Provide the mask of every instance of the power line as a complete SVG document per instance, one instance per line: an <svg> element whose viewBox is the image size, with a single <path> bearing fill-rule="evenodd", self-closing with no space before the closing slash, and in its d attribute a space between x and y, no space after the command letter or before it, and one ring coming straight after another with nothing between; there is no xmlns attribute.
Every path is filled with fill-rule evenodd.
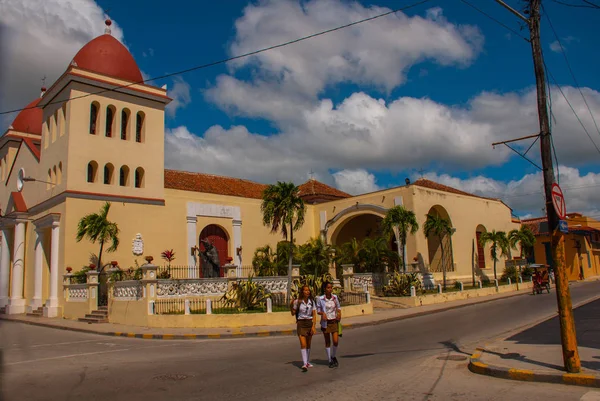
<svg viewBox="0 0 600 401"><path fill-rule="evenodd" d="M582 97L594 124L597 132L600 136L600 130L595 119L590 107L585 96L584 95L572 69L571 65L566 54L565 50L555 29L546 10L542 4L542 9L544 12L545 16L548 21L550 26L559 45L564 58L570 73L577 88L579 92Z"/></svg>
<svg viewBox="0 0 600 401"><path fill-rule="evenodd" d="M555 3L575 8L585 8L600 9L600 6L595 4L590 1L585 0L581 0L587 5L581 4L573 4L564 2L557 0L553 0Z"/></svg>
<svg viewBox="0 0 600 401"><path fill-rule="evenodd" d="M557 88L558 88L561 94L569 106L582 127L590 140L599 154L600 154L600 148L598 147L585 126L582 122L575 110L564 93L560 85L559 85L549 69L546 68L546 70Z"/></svg>
<svg viewBox="0 0 600 401"><path fill-rule="evenodd" d="M186 69L141 81L135 82L120 86L70 98L51 102L47 104L54 104L87 97L103 93L110 92L129 87L135 85L184 74L190 72L222 64L239 59L240 59L297 43L353 26L380 18L421 5L431 0L422 0L415 3L370 17L316 33L282 43L228 58L200 65ZM0 112L0 115L8 114L34 108L36 107L28 107Z"/></svg>
<svg viewBox="0 0 600 401"><path fill-rule="evenodd" d="M476 10L477 11L484 15L498 24L502 26L527 42L529 42L529 40L520 33L515 30L484 11L469 2L465 0L460 0L460 1Z"/></svg>

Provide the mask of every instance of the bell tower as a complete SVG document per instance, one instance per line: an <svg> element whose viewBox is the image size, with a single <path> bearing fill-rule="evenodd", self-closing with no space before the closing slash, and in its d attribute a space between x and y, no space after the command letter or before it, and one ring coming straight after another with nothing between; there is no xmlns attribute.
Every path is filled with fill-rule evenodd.
<svg viewBox="0 0 600 401"><path fill-rule="evenodd" d="M54 166L61 166L61 184L68 192L91 196L109 195L123 201L163 202L164 196L164 109L171 99L167 97L166 89L144 84L142 75L133 57L126 47L110 34L111 21L107 18L105 33L89 42L79 50L64 73L46 92L38 104L43 110L42 139L42 171L49 170L49 176L53 174Z"/></svg>

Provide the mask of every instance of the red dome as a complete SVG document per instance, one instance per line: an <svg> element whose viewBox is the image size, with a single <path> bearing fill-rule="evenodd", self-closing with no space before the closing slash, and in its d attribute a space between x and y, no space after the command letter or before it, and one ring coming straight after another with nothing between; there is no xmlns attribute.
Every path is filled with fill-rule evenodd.
<svg viewBox="0 0 600 401"><path fill-rule="evenodd" d="M119 41L109 34L104 34L90 41L75 55L74 60L78 67L108 76L134 82L142 82L143 78L135 60L128 50Z"/></svg>
<svg viewBox="0 0 600 401"><path fill-rule="evenodd" d="M37 99L28 104L25 109L20 112L15 119L11 125L15 131L17 131L34 134L41 135L43 115L43 112L41 108L36 108L41 99L37 97Z"/></svg>

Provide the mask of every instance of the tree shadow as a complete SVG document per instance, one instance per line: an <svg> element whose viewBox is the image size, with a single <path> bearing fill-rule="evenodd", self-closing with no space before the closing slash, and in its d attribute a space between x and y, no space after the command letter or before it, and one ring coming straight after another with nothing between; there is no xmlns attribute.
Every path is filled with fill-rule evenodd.
<svg viewBox="0 0 600 401"><path fill-rule="evenodd" d="M562 366L552 364L531 359L524 355L517 353L503 353L492 351L486 349L485 352L489 354L495 355L501 358L507 360L514 360L532 364L548 368L555 370L564 371L564 367Z"/></svg>
<svg viewBox="0 0 600 401"><path fill-rule="evenodd" d="M455 343L451 340L447 340L449 341L443 341L439 343L445 346L444 347L457 353L458 353L470 356L472 354L471 353L461 350L456 343Z"/></svg>
<svg viewBox="0 0 600 401"><path fill-rule="evenodd" d="M581 361L581 366L587 369L593 370L600 371L600 361ZM598 357L593 357L596 358L600 358Z"/></svg>

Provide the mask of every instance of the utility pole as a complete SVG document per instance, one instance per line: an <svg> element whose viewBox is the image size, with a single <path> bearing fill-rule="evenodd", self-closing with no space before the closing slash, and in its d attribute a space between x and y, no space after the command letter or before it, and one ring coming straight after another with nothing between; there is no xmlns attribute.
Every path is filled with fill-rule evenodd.
<svg viewBox="0 0 600 401"><path fill-rule="evenodd" d="M552 255L554 263L556 289L564 367L568 373L580 373L581 367L578 351L572 306L567 274L565 268L565 241L564 236L558 229L559 218L554 208L552 198L552 185L554 181L554 173L552 160L551 139L549 116L547 105L546 83L540 36L540 10L541 0L528 0L529 19L523 16L500 0L495 1L517 16L527 22L530 32L530 41L532 50L537 92L537 100L540 130L540 145L545 197L545 207L551 241Z"/></svg>

